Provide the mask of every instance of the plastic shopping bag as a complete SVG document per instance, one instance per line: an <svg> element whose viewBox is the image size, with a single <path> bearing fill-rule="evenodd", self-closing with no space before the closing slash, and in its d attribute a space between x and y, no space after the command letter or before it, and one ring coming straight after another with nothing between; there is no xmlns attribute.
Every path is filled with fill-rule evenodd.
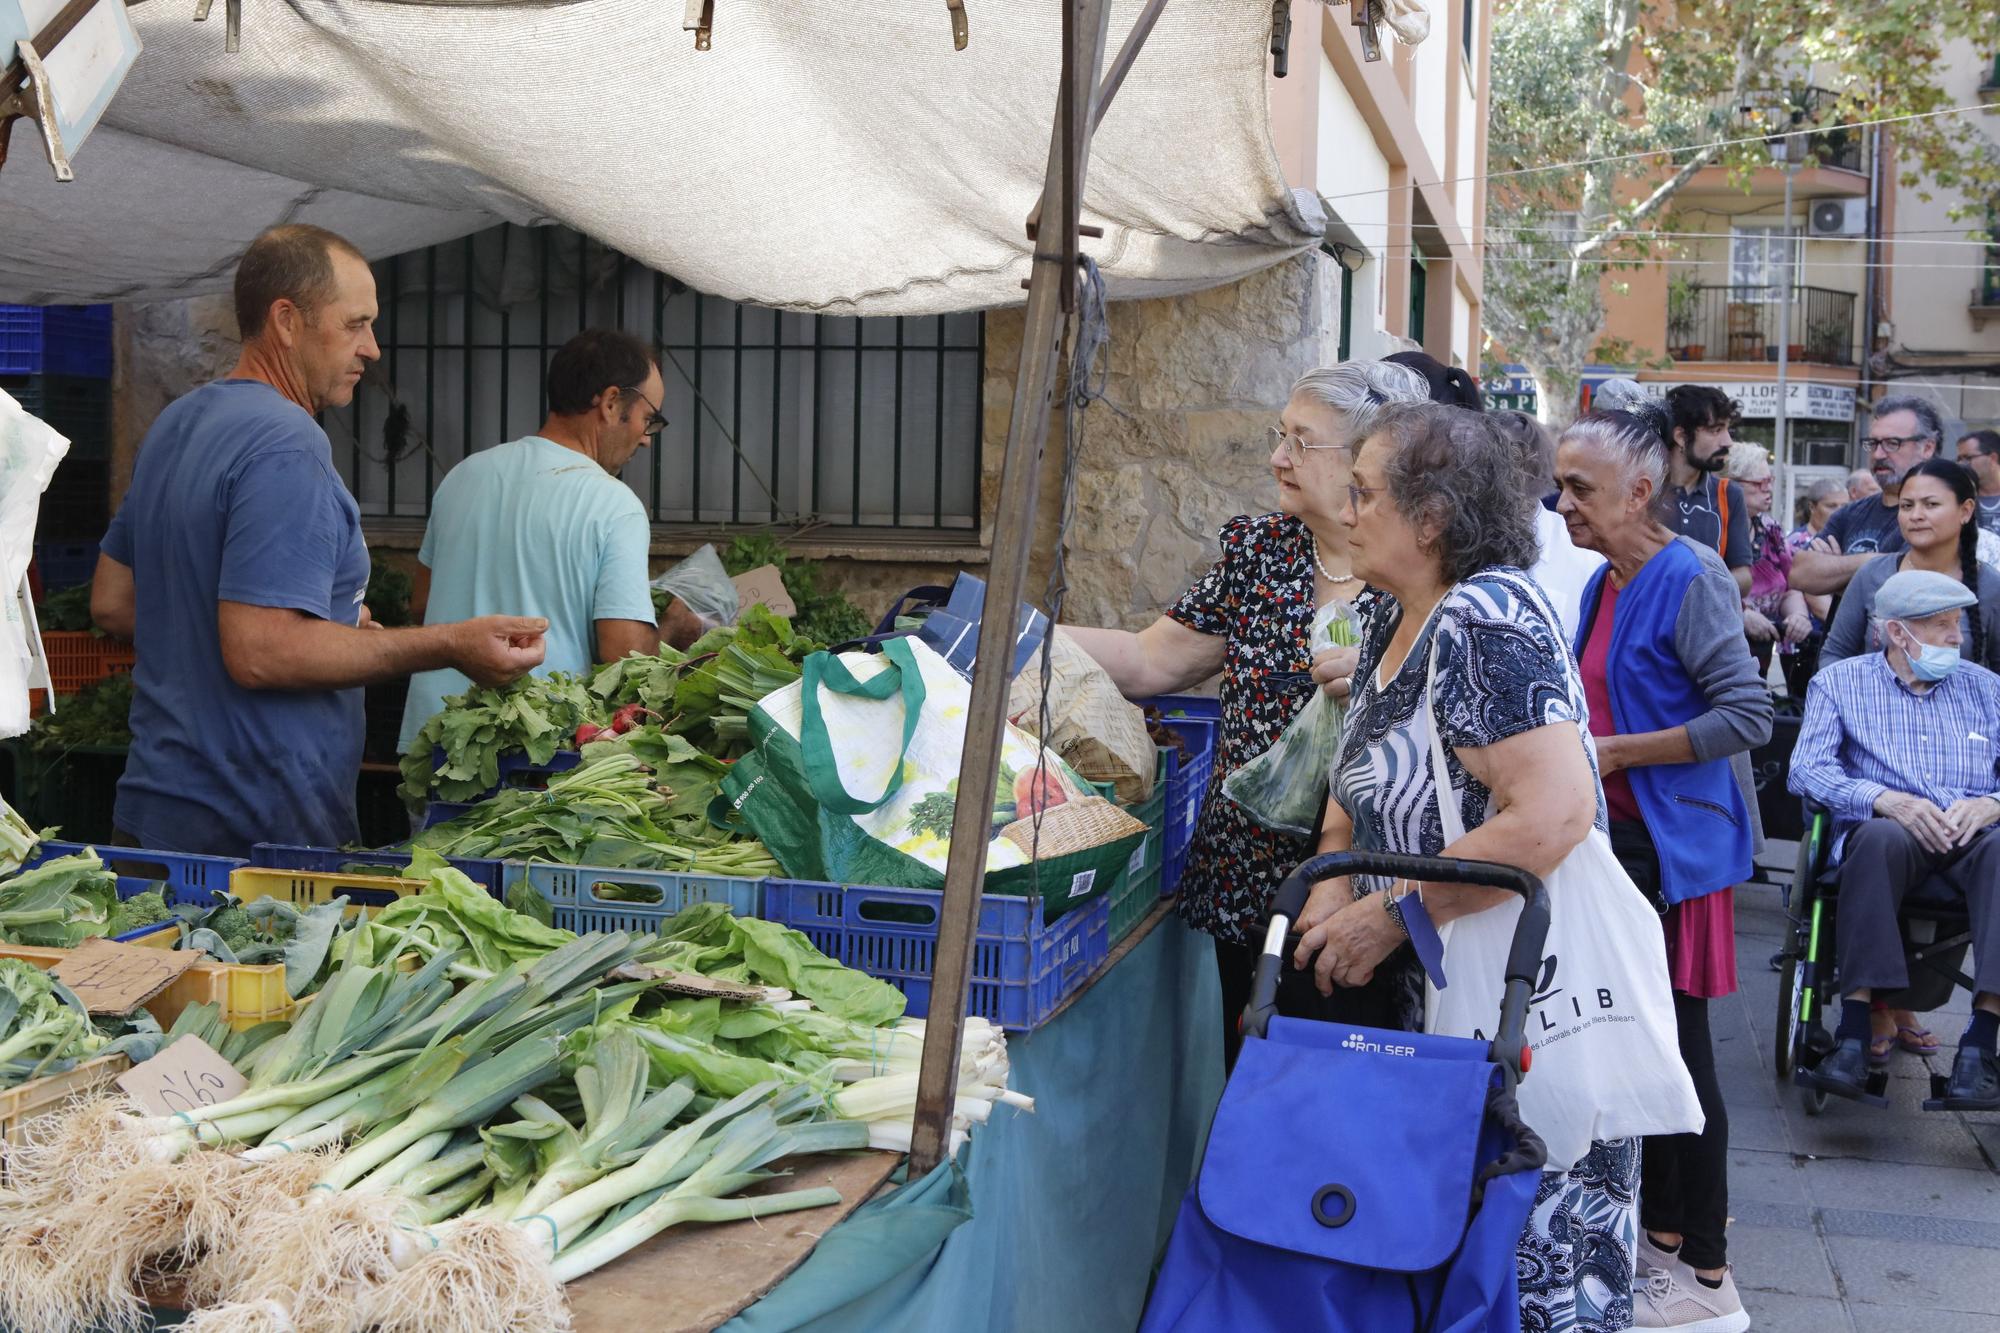
<svg viewBox="0 0 2000 1333"><path fill-rule="evenodd" d="M70 443L59 432L25 411L15 399L0 390L0 737L18 735L29 728L28 695L32 658L27 629L15 590L20 588L32 556L39 501Z"/></svg>
<svg viewBox="0 0 2000 1333"><path fill-rule="evenodd" d="M698 619L706 630L734 623L739 613L739 593L712 545L705 544L652 582L652 587L679 599Z"/></svg>
<svg viewBox="0 0 2000 1333"><path fill-rule="evenodd" d="M1312 696L1269 750L1228 775L1222 792L1259 823L1276 831L1308 836L1316 832L1327 788L1328 771L1340 741L1346 707L1315 686ZM1331 648L1354 646L1359 638L1350 607L1336 603L1320 610L1310 639L1314 656Z"/></svg>

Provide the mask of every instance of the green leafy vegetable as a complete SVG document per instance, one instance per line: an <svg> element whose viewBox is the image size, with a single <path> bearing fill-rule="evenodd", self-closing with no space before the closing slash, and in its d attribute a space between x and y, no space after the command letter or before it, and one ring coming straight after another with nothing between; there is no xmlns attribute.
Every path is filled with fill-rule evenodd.
<svg viewBox="0 0 2000 1333"><path fill-rule="evenodd" d="M116 875L106 867L94 850L88 850L51 860L0 883L0 938L14 943L73 948L85 939L106 934L117 902Z"/></svg>

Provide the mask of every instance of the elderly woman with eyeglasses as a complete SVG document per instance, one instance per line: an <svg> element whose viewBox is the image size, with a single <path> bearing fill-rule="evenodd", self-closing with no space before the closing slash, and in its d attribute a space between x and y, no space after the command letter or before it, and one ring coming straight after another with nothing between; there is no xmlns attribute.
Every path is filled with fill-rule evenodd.
<svg viewBox="0 0 2000 1333"><path fill-rule="evenodd" d="M1266 829L1218 793L1224 777L1272 747L1318 684L1342 696L1354 666L1353 650L1337 650L1313 661L1308 644L1315 615L1324 605L1352 602L1363 587L1349 563L1345 530L1335 516L1344 500L1351 452L1389 404L1425 401L1428 387L1417 371L1384 362L1351 362L1308 372L1297 381L1272 436L1271 468L1278 487L1278 512L1233 518L1221 530L1221 558L1167 613L1141 632L1064 626L1130 698L1182 691L1221 673L1219 749L1212 784L1178 890L1178 910L1193 926L1214 936L1222 993L1225 1051L1232 1061L1238 1043L1237 1020L1247 1002L1258 942L1255 937L1277 885L1311 853L1311 839Z"/></svg>
<svg viewBox="0 0 2000 1333"><path fill-rule="evenodd" d="M1788 587L1793 554L1783 529L1772 516L1775 481L1769 453L1759 444L1739 442L1732 447L1727 460L1727 475L1742 494L1750 528L1753 557L1750 589L1742 596L1743 627L1761 672L1769 669L1773 647L1781 642L1787 655L1812 632L1812 620L1803 594Z"/></svg>
<svg viewBox="0 0 2000 1333"><path fill-rule="evenodd" d="M1526 572L1537 561L1536 485L1499 427L1473 414L1425 404L1385 411L1355 459L1343 513L1354 571L1384 596L1366 623L1320 851L1361 849L1496 861L1550 875L1605 817L1584 723L1586 708L1558 616ZM1604 1333L1630 1325L1639 1143L1628 1139L1595 1144L1571 1169L1545 1172L1518 1259L1523 1327L1559 1333ZM1359 876L1319 883L1301 914L1294 964L1312 968L1322 990L1370 983L1383 970L1397 978L1403 1028L1423 1027L1422 986L1387 882ZM1503 891L1428 882L1421 901L1439 925L1496 907L1508 899ZM1440 811L1449 800L1466 831L1447 846ZM1434 726L1442 743L1446 788L1440 789L1430 753Z"/></svg>

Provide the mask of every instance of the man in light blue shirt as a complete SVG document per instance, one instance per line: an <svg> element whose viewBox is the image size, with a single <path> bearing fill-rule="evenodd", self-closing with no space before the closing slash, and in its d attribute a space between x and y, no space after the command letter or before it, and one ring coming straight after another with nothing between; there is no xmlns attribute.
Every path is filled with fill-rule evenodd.
<svg viewBox="0 0 2000 1333"><path fill-rule="evenodd" d="M1910 980L1897 918L1904 898L1933 875L1964 896L1972 922L1975 993L1973 1015L1956 1055L1942 1109L2000 1110L2000 780L2000 676L1959 658L1963 610L1977 600L1958 580L1930 571L1906 570L1882 583L1871 610L1880 627L1884 650L1823 667L1811 684L1789 778L1790 789L1827 807L1844 839L1835 945L1842 1004L1835 1048L1802 1078L1817 1089L1850 1098L1864 1098L1872 995L1902 989Z"/></svg>
<svg viewBox="0 0 2000 1333"><path fill-rule="evenodd" d="M639 497L618 478L623 467L667 424L659 409L665 392L659 366L645 343L621 331L590 329L575 336L554 355L547 374L549 415L538 433L479 452L455 466L437 486L414 588L426 624L462 619L488 606L547 618L546 655L537 673L587 671L593 663L657 650L660 638L648 578L650 518ZM412 678L401 734L404 750L449 697L467 690L470 681L454 670L423 671Z"/></svg>

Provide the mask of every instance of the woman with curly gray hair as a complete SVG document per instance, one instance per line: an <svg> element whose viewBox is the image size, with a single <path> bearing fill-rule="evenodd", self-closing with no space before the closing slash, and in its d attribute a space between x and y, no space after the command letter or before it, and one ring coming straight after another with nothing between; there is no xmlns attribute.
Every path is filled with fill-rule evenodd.
<svg viewBox="0 0 2000 1333"><path fill-rule="evenodd" d="M1387 410L1355 459L1342 519L1355 572L1387 596L1365 628L1320 850L1365 849L1504 862L1546 877L1604 821L1600 788L1583 730L1586 711L1561 626L1525 572L1537 559L1535 487L1515 448L1491 422L1460 410L1423 404ZM1638 1140L1592 1143L1582 1160L1545 1173L1518 1253L1523 1326L1554 1333L1606 1333L1629 1326L1637 1228ZM1422 979L1404 943L1395 884L1334 878L1316 886L1301 916L1296 964L1312 966L1321 989L1367 984L1387 964L1402 983L1404 1027L1422 1027ZM1500 906L1505 892L1431 882L1423 887L1423 908L1440 924ZM1440 802L1451 801L1465 832L1446 845ZM1431 757L1434 726L1441 742L1447 790L1440 790Z"/></svg>

